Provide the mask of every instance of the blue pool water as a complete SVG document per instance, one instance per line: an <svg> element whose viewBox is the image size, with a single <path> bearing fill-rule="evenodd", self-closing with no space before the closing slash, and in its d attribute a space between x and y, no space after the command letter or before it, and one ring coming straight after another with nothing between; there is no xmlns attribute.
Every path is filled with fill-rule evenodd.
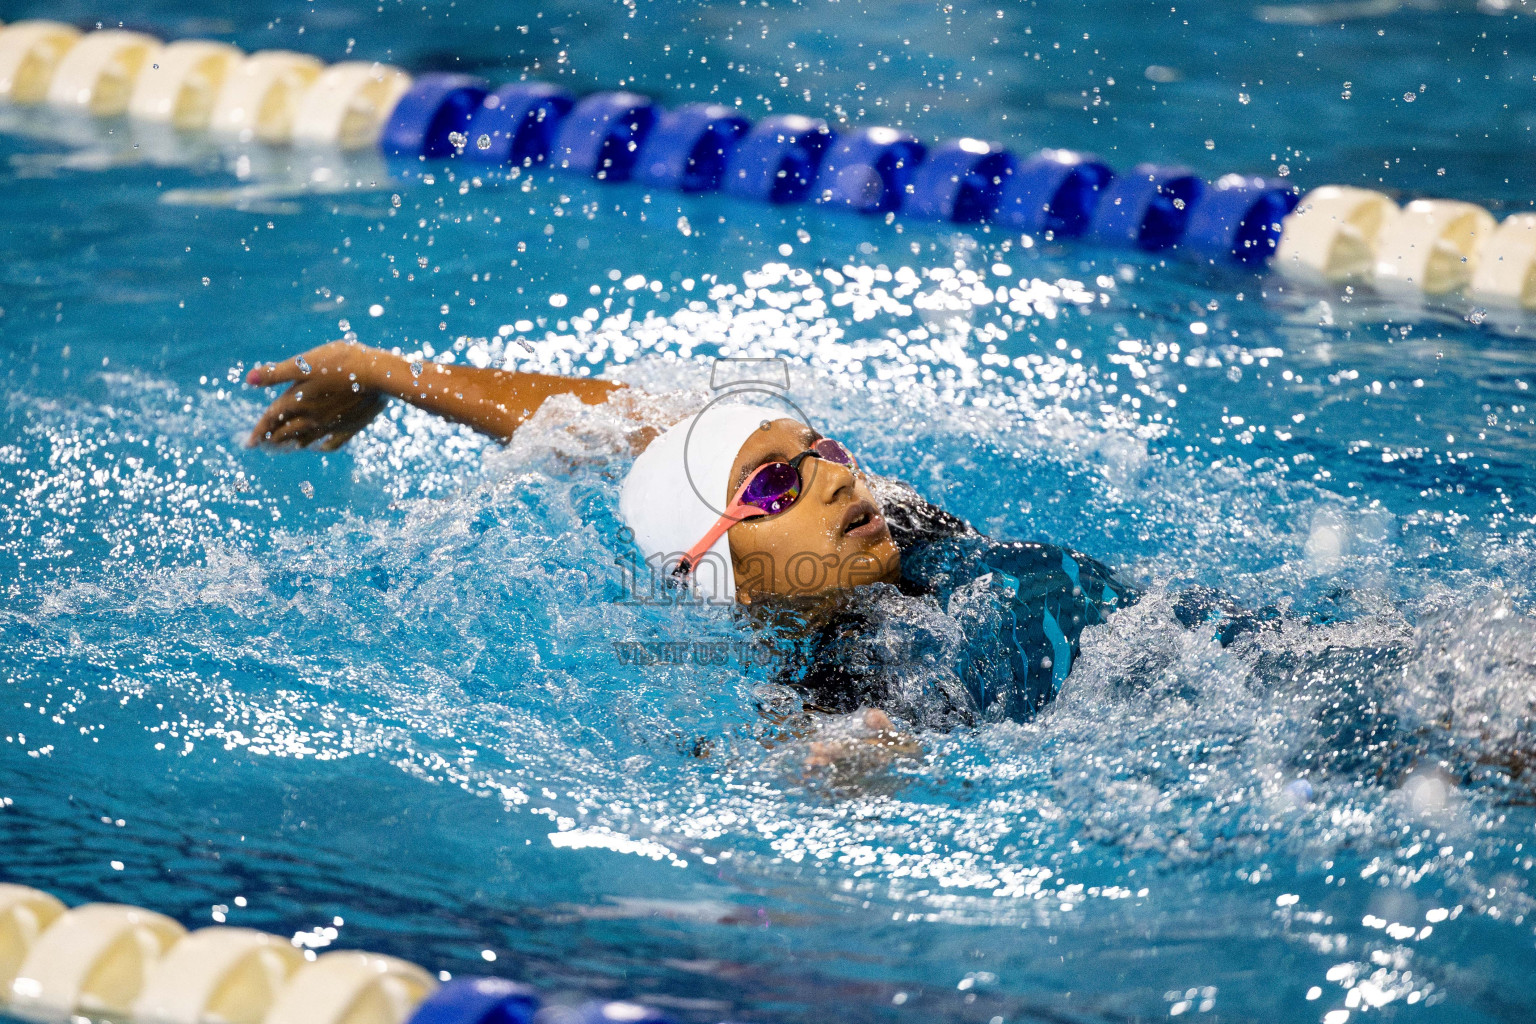
<svg viewBox="0 0 1536 1024"><path fill-rule="evenodd" d="M0 737L0 877L82 900L139 902L194 926L224 919L332 947L388 951L454 974L497 972L553 991L644 998L688 1021L1129 1021L1181 1016L1232 1021L1524 1021L1536 1013L1532 756L1536 668L1532 359L1527 325L1456 307L1389 307L1367 293L1299 293L1276 282L1004 234L647 193L546 175L401 177L367 158L325 166L14 111L0 112ZM625 84L668 100L703 96L916 130L1096 149L1115 163L1177 158L1203 172L1285 170L1302 188L1333 181L1528 208L1535 37L1523 5L1268 5L656 4L194 5L140 1L112 8L132 28L506 76L526 70L581 90ZM269 454L240 446L264 399L238 384L248 366L350 332L364 342L458 360L616 375L683 409L707 388L710 357L749 354L790 360L795 400L866 459L997 536L1071 543L1147 587L1144 601L1089 632L1065 693L1035 722L920 735L926 755L841 782L805 769L804 742L775 736L756 706L776 699L764 666L625 665L614 642L748 638L719 613L624 603L616 513L622 422L611 410L549 407L506 448L399 408L339 454ZM1197 583L1285 611L1285 626L1226 647L1173 621L1173 595ZM891 646L954 633L943 609L905 606L882 626ZM73 1L7 3L0 16L103 17Z"/></svg>

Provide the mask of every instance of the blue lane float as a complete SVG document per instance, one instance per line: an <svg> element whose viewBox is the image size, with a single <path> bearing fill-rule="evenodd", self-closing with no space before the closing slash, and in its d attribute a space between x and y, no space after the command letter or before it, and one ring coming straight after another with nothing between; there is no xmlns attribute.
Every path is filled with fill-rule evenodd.
<svg viewBox="0 0 1536 1024"><path fill-rule="evenodd" d="M1093 240L1108 245L1137 248L1154 252L1172 248L1182 241L1192 209L1205 191L1205 183L1188 169L1140 163L1123 176L1114 178L1103 191L1092 219L1088 234Z"/></svg>
<svg viewBox="0 0 1536 1024"><path fill-rule="evenodd" d="M774 203L785 203L803 200L809 194L827 150L834 141L834 135L824 120L797 115L780 115L767 118L757 124L738 144L728 160L725 178L725 191L739 197Z"/></svg>
<svg viewBox="0 0 1536 1024"><path fill-rule="evenodd" d="M817 178L817 198L824 203L844 206L863 213L886 213L900 210L906 198L913 174L926 155L926 147L914 137L890 128L876 127L840 137L825 158Z"/></svg>
<svg viewBox="0 0 1536 1024"><path fill-rule="evenodd" d="M1295 188L1281 181L1231 174L1222 177L1209 187L1190 214L1185 234L1184 247L1187 255L1215 262L1228 262L1246 265L1258 265L1267 261L1278 245L1284 219L1297 205L1300 195Z"/></svg>
<svg viewBox="0 0 1536 1024"><path fill-rule="evenodd" d="M557 166L583 173L601 181L616 182L630 180L636 165L638 152L657 119L658 108L650 99L635 93L613 92L590 95L579 101L561 123L554 142L552 158Z"/></svg>
<svg viewBox="0 0 1536 1024"><path fill-rule="evenodd" d="M719 188L725 172L727 161L740 139L751 130L751 123L733 108L719 104L696 103L660 114L642 147L637 177L646 184L685 192L711 191Z"/></svg>
<svg viewBox="0 0 1536 1024"><path fill-rule="evenodd" d="M465 978L449 981L426 998L411 1016L408 1024L532 1024L540 1002L533 988L499 978Z"/></svg>
<svg viewBox="0 0 1536 1024"><path fill-rule="evenodd" d="M539 82L518 82L504 85L485 96L466 128L468 139L463 155L488 163L528 166L544 162L551 152L558 127L574 106L574 99L564 90Z"/></svg>
<svg viewBox="0 0 1536 1024"><path fill-rule="evenodd" d="M1050 233L1057 238L1077 238L1087 231L1104 190L1114 177L1113 170L1093 156L1064 150L1047 149L1021 162L1004 181L995 220L1004 226L1030 233Z"/></svg>
<svg viewBox="0 0 1536 1024"><path fill-rule="evenodd" d="M1286 273L1344 279L1357 273L1315 229L1292 217L1300 193L1286 182L1231 174L1209 184L1187 169L1142 164L1121 176L1093 156L1047 149L1026 158L978 139L962 138L929 148L910 134L882 126L837 133L824 120L790 114L770 116L755 126L732 106L696 102L668 112L646 96L621 90L575 98L552 84L520 81L491 90L486 80L459 73L427 73L414 80L398 68L348 61L327 70L305 96L302 138L348 148L374 137L385 158L425 161L455 157L488 165L529 167L547 162L609 183L638 179L650 186L687 193L721 189L734 196L775 204L808 200L869 214L903 214L957 224L987 223L1048 238L1087 237L1101 244L1157 252L1177 249L1186 259L1256 268L1266 265L1281 246L1286 221L1315 241L1304 265L1288 255ZM1531 257L1521 224L1501 235L1494 264L1520 265L1496 281L1451 283L1536 308L1519 283ZM257 54L251 60L283 58L312 73L313 59L291 54ZM382 81L389 97L359 107L352 103ZM223 45L184 39L171 47L215 47ZM1422 252L1419 242L1394 239ZM130 116L154 117L147 108Z"/></svg>
<svg viewBox="0 0 1536 1024"><path fill-rule="evenodd" d="M476 77L457 74L429 74L416 79L394 108L380 136L380 147L387 156L435 159L454 155L459 148L450 136L466 133L471 120L489 92L489 83Z"/></svg>
<svg viewBox="0 0 1536 1024"><path fill-rule="evenodd" d="M1015 170L1016 160L1012 153L979 140L966 138L946 143L930 151L913 175L912 191L904 207L906 211L927 219L960 223L977 223L991 219L999 207L1004 182Z"/></svg>

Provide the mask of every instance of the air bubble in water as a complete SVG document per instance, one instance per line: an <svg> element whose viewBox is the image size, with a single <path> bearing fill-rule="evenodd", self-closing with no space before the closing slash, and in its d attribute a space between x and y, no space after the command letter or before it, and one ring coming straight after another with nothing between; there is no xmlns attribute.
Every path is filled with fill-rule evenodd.
<svg viewBox="0 0 1536 1024"><path fill-rule="evenodd" d="M1204 145L1207 150L1214 150L1216 144L1213 139L1206 139Z"/></svg>
<svg viewBox="0 0 1536 1024"><path fill-rule="evenodd" d="M391 203L393 207L397 208L401 207L402 203L401 197L398 193L391 196Z"/></svg>
<svg viewBox="0 0 1536 1024"><path fill-rule="evenodd" d="M205 276L202 279L202 284L205 286L209 286L211 282L209 277Z"/></svg>
<svg viewBox="0 0 1536 1024"><path fill-rule="evenodd" d="M1487 313L1487 309L1480 307L1476 307L1470 311L1466 318L1472 325L1479 325L1486 319Z"/></svg>
<svg viewBox="0 0 1536 1024"><path fill-rule="evenodd" d="M1250 94L1246 92L1240 92L1238 95L1239 104L1245 105L1249 104L1251 100Z"/></svg>
<svg viewBox="0 0 1536 1024"><path fill-rule="evenodd" d="M419 256L417 259L418 266L421 268L426 268L429 262L428 258L424 256Z"/></svg>
<svg viewBox="0 0 1536 1024"><path fill-rule="evenodd" d="M295 363L298 369L303 373L308 374L312 372L312 367L302 355L295 357Z"/></svg>
<svg viewBox="0 0 1536 1024"><path fill-rule="evenodd" d="M1290 169L1287 164L1280 164L1277 169L1277 174L1282 177L1288 176L1290 172Z"/></svg>
<svg viewBox="0 0 1536 1024"><path fill-rule="evenodd" d="M1412 91L1407 91L1403 96L1404 102L1410 103L1415 101L1418 95Z"/></svg>
<svg viewBox="0 0 1536 1024"><path fill-rule="evenodd" d="M481 150L487 150L491 147L492 141L488 134L481 134L476 141L477 148Z"/></svg>
<svg viewBox="0 0 1536 1024"><path fill-rule="evenodd" d="M461 132L454 131L449 133L448 138L449 142L456 148L461 148L467 143L467 135Z"/></svg>
<svg viewBox="0 0 1536 1024"><path fill-rule="evenodd" d="M419 360L412 360L410 364L409 364L412 375L419 377L423 369L423 363Z"/></svg>

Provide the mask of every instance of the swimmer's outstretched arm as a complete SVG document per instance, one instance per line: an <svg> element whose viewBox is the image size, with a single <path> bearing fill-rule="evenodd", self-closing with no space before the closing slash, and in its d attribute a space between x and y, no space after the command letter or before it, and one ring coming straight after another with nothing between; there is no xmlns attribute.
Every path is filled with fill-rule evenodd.
<svg viewBox="0 0 1536 1024"><path fill-rule="evenodd" d="M323 439L322 450L335 451L370 423L393 397L506 441L551 395L572 394L587 404L599 404L623 384L588 378L575 378L426 362L414 364L388 352L354 343L337 341L325 344L282 362L260 364L249 372L246 383L253 386L294 385L272 402L254 426L247 443L306 446Z"/></svg>

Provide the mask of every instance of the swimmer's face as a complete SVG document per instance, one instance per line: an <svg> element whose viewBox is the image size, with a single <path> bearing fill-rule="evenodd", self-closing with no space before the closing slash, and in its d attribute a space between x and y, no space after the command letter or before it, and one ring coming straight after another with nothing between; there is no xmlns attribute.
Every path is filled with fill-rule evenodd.
<svg viewBox="0 0 1536 1024"><path fill-rule="evenodd" d="M799 498L786 512L742 521L728 532L739 600L747 602L757 595L804 596L895 578L900 574L899 554L880 509L858 470L811 456L799 462L803 487ZM733 497L754 469L771 461L789 462L822 436L797 420L786 418L768 422L742 445L732 470L728 496Z"/></svg>

